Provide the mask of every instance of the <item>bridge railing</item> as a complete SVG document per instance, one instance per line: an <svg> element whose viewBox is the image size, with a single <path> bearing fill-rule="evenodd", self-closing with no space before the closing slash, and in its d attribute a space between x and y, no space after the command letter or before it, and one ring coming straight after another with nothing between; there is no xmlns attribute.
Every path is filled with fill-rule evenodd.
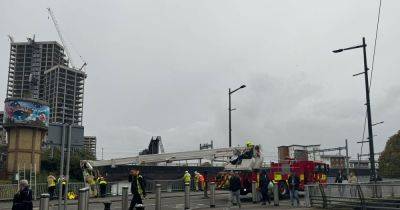
<svg viewBox="0 0 400 210"><path fill-rule="evenodd" d="M375 208L379 207L385 209L400 209L400 181L393 181L391 182L365 183L349 184L324 184L306 185L305 194L306 205L310 207L321 207L326 208L345 207L366 209L369 208Z"/></svg>

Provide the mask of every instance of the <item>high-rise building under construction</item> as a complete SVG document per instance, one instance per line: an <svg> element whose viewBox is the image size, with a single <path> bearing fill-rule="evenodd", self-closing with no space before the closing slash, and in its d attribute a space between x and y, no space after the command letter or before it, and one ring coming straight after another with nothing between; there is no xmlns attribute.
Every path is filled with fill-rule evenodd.
<svg viewBox="0 0 400 210"><path fill-rule="evenodd" d="M84 82L86 75L83 71L68 67L68 62L62 45L55 41L43 41L37 42L33 39L28 39L28 42L15 42L11 41L10 46L10 57L7 88L7 97L30 98L46 101L50 106L50 123L75 124L82 124L83 101L84 87Z"/></svg>

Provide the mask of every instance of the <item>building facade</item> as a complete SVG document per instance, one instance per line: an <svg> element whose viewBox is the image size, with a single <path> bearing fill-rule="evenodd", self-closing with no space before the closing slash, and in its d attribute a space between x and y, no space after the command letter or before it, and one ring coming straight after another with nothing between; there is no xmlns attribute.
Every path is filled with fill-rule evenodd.
<svg viewBox="0 0 400 210"><path fill-rule="evenodd" d="M8 74L7 93L7 98L29 98L42 100L50 104L50 123L57 123L82 125L84 82L86 75L83 71L68 67L68 62L62 46L55 41L45 41L37 42L33 39L28 39L28 42L10 42L10 58Z"/></svg>
<svg viewBox="0 0 400 210"><path fill-rule="evenodd" d="M36 42L32 39L28 39L28 42L10 42L10 55L8 75L7 92L6 96L9 97L26 98L30 98L44 100L44 72L52 67L56 65L63 65L67 66L68 62L65 57L63 47L55 41L43 42Z"/></svg>
<svg viewBox="0 0 400 210"><path fill-rule="evenodd" d="M87 75L82 71L65 66L57 65L45 71L44 74L45 79L44 98L49 104L51 112L50 115L50 123L74 124L82 125L83 104L84 86L84 82Z"/></svg>
<svg viewBox="0 0 400 210"><path fill-rule="evenodd" d="M95 157L96 157L96 148L97 140L96 136L85 136L84 139L84 149L88 151Z"/></svg>

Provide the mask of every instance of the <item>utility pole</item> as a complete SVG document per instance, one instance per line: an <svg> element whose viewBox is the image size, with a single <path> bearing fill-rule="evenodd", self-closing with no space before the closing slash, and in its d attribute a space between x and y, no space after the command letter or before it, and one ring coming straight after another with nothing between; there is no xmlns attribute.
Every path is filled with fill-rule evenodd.
<svg viewBox="0 0 400 210"><path fill-rule="evenodd" d="M368 138L370 154L370 165L371 163L370 172L370 180L376 182L376 171L375 167L374 150L374 143L373 139L372 122L371 112L370 101L370 91L368 75L368 70L366 50L366 46L365 37L363 37L362 40L362 45L353 46L353 47L346 48L335 50L332 52L337 53L347 50L350 50L358 48L363 48L363 57L364 71L360 73L352 75L356 76L364 74L366 95L366 101L367 111L368 133Z"/></svg>
<svg viewBox="0 0 400 210"><path fill-rule="evenodd" d="M349 160L348 145L348 141L346 138L345 142L345 146L346 150L345 148L346 152L346 175L349 176Z"/></svg>
<svg viewBox="0 0 400 210"><path fill-rule="evenodd" d="M102 156L101 154L102 160L104 160L104 156L103 155L104 155L103 151L104 153L104 148L102 147Z"/></svg>
<svg viewBox="0 0 400 210"><path fill-rule="evenodd" d="M232 109L231 106L231 94L232 94L240 89L247 87L245 86L247 85L243 85L238 88L232 91L231 90L229 87L229 91L228 93L229 97L229 105L228 109L229 113L229 147L232 147L232 135L231 118L231 112L236 109Z"/></svg>
<svg viewBox="0 0 400 210"><path fill-rule="evenodd" d="M371 167L371 175L370 179L376 182L376 175L375 162L374 153L375 155L374 149L373 134L372 125L372 121L370 103L370 97L368 73L367 58L366 52L366 48L365 37L363 37L363 47L364 67L364 74L365 82L366 96L367 116L369 140L370 159Z"/></svg>
<svg viewBox="0 0 400 210"><path fill-rule="evenodd" d="M229 113L229 147L231 147L232 143L232 139L231 134L232 136L231 132L232 134L231 121L231 110L232 112L231 103L231 90L229 87L229 108L228 106Z"/></svg>
<svg viewBox="0 0 400 210"><path fill-rule="evenodd" d="M60 153L61 151L60 169L59 179L58 186L59 189L57 190L59 191L58 198L58 210L61 210L62 196L63 192L62 187L62 177L64 173L64 158L65 140L65 124L63 124L62 127L62 139Z"/></svg>

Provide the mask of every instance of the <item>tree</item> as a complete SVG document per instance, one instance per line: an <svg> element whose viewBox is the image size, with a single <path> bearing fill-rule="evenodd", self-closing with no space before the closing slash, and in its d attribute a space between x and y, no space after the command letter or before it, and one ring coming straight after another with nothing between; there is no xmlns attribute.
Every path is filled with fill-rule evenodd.
<svg viewBox="0 0 400 210"><path fill-rule="evenodd" d="M47 173L46 174L51 172L57 175L59 175L60 168L60 164L61 156L60 149L56 148L53 149L55 150L48 149L44 151L42 155L41 166L41 172ZM82 150L75 150L71 152L70 165L70 179L74 180L83 181L82 171L81 170L80 165L80 161L83 160L94 160L95 158L91 153L85 150L81 149ZM64 174L66 169L64 167ZM66 156L65 158L65 164L66 162Z"/></svg>
<svg viewBox="0 0 400 210"><path fill-rule="evenodd" d="M400 129L395 135L391 136L387 142L384 150L379 158L379 170L380 174L382 177L393 178L400 178Z"/></svg>

